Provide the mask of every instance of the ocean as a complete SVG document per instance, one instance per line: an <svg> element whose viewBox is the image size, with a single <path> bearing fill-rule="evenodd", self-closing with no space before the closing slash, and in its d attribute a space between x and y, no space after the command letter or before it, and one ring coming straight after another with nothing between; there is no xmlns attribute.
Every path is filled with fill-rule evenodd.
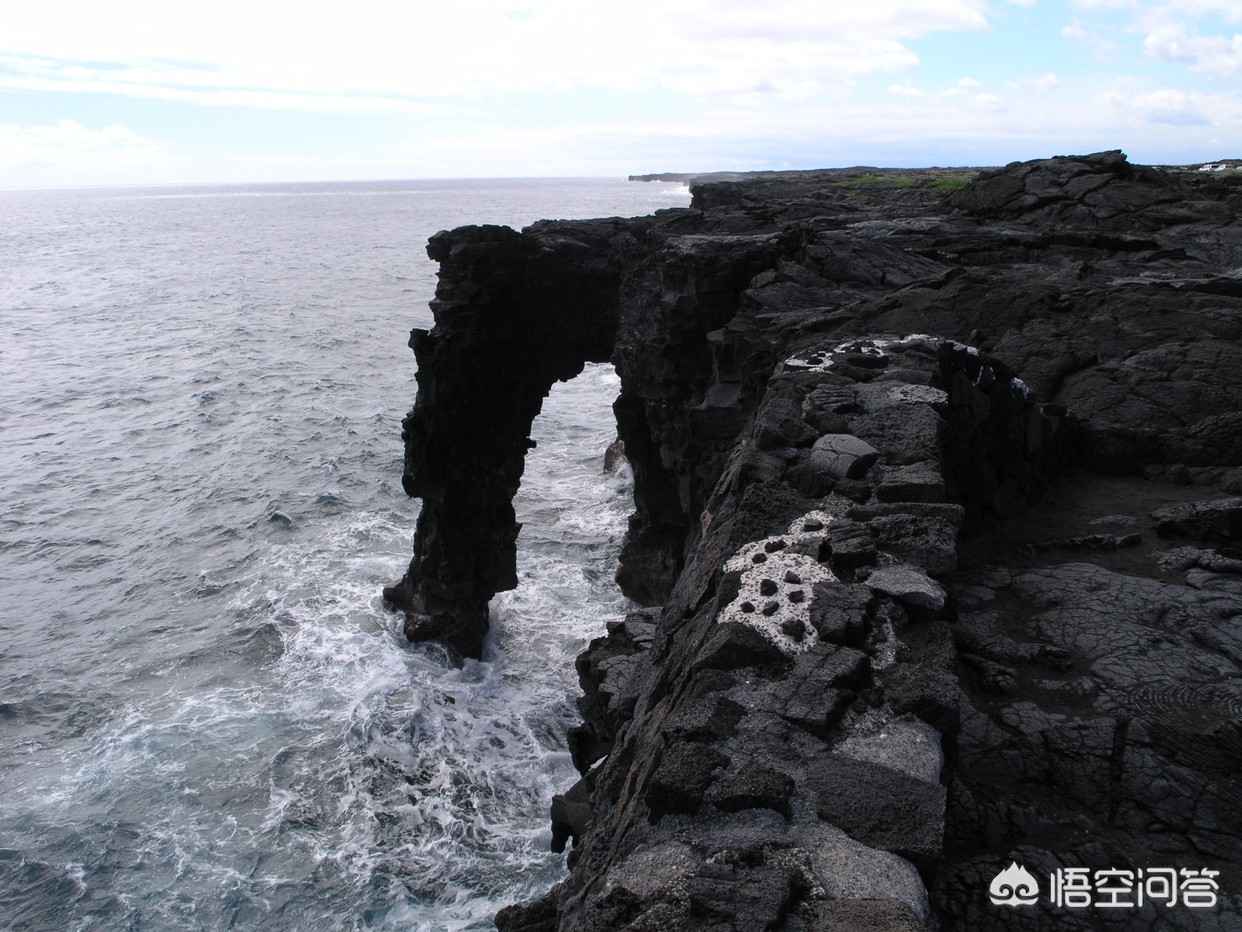
<svg viewBox="0 0 1242 932"><path fill-rule="evenodd" d="M486 658L456 668L435 645L410 646L379 594L406 569L418 504L402 493L400 422L416 395L409 328L430 326L436 268L423 249L432 232L472 222L521 226L543 217L633 216L689 203L681 185L573 179L347 183L0 192L0 742L0 927L15 929L487 929L503 904L530 899L564 876L563 856L549 853L549 798L575 781L563 734L576 721L574 656L628 607L611 578L631 503L628 477L602 471L619 381L610 366L592 366L546 400L518 499L520 588L496 597Z"/></svg>

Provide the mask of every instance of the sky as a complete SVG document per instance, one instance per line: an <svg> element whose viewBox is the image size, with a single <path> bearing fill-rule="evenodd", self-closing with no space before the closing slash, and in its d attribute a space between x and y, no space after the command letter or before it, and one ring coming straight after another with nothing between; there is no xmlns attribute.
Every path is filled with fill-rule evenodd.
<svg viewBox="0 0 1242 932"><path fill-rule="evenodd" d="M985 165L1119 148L1142 164L1185 164L1242 156L1242 0L638 0L614 5L582 0L351 0L347 3L316 0L108 0L10 3L0 24L0 188L87 185L486 177L622 177L633 173L871 166Z"/></svg>

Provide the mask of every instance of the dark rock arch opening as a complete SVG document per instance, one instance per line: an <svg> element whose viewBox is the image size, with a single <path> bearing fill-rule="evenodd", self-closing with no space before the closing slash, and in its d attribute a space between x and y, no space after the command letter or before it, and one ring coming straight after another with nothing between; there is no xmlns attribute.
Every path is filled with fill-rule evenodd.
<svg viewBox="0 0 1242 932"><path fill-rule="evenodd" d="M403 579L384 590L385 600L406 614L405 632L413 640L436 640L467 656L479 657L488 625L488 602L496 592L515 588L517 524L512 502L521 480L533 422L553 384L575 377L587 362L605 362L612 356L616 323L617 276L607 256L608 231L583 227L585 241L566 235L536 241L504 226L466 227L435 235L428 244L428 254L442 265L436 296L431 305L436 320L433 330L412 330L410 342L418 361L418 399L402 424L406 451L402 482L407 493L424 501L416 529L413 558Z"/></svg>
<svg viewBox="0 0 1242 932"><path fill-rule="evenodd" d="M728 236L704 249L700 233L664 229L649 217L630 220L540 222L519 233L503 226L468 227L436 234L427 251L440 265L432 330L413 330L410 341L418 361L418 398L403 423L405 491L423 500L409 570L383 597L406 615L405 632L414 641L438 640L466 656L480 657L492 595L515 587L517 524L512 503L524 470L532 424L553 384L578 376L586 363L612 362L622 382L613 412L634 476L634 505L616 577L625 595L646 606L666 601L696 539L699 517L759 396L775 358L762 322L738 300L755 275L793 247L793 239L774 235Z"/></svg>
<svg viewBox="0 0 1242 932"><path fill-rule="evenodd" d="M522 473L526 439L547 387L592 358L610 358L623 380L615 414L635 471L635 509L621 567L663 609L632 613L578 659L584 722L569 739L582 780L552 802L553 844L573 842L569 878L536 903L500 913L499 929L564 930L709 920L735 926L997 927L997 912L977 895L1016 855L1048 876L1065 864L1167 863L1160 851L1221 879L1222 916L1237 916L1238 893L1226 870L1238 848L1236 689L1237 563L1231 524L1242 474L1237 431L1238 256L1242 185L1177 170L1132 168L1115 152L1008 166L949 196L959 177L846 170L697 185L693 207L654 219L538 224L524 231L455 231L431 244L442 268L435 330L412 341L429 366L407 426L407 488L427 503L409 575L392 592L414 636L442 639L466 653L487 627L487 600L514 575L513 492ZM1035 494L1066 460L1081 470L1029 512ZM1175 772L1186 793L1152 792L1151 773Z"/></svg>

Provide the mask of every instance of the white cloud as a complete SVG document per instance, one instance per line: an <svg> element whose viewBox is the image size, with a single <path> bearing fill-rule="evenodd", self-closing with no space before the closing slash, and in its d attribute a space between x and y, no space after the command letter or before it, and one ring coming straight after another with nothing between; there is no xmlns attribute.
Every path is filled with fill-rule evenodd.
<svg viewBox="0 0 1242 932"><path fill-rule="evenodd" d="M1023 78L1008 82L1007 86L1017 89L1029 89L1039 93L1048 93L1061 83L1056 73L1049 73L1038 77Z"/></svg>
<svg viewBox="0 0 1242 932"><path fill-rule="evenodd" d="M668 11L663 17L685 36L700 42L723 38L751 41L777 40L798 43L812 41L836 40L843 35L858 37L868 33L887 38L912 38L942 30L982 30L988 28L982 4L968 0L879 0L856 4L824 3L817 0L774 0L762 5L740 0L688 0L688 2L655 4L657 8Z"/></svg>
<svg viewBox="0 0 1242 932"><path fill-rule="evenodd" d="M71 15L52 0L8 10L0 37L4 86L101 92L243 106L372 110L412 110L449 97L550 89L662 87L695 94L750 93L764 85L783 89L831 84L856 75L909 70L919 61L907 42L940 30L987 30L984 0L879 0L849 5L808 0L774 0L761 6L739 0L635 0L624 9L574 0L529 0L521 5L500 0L465 0L433 5L383 0L356 0L345 17L291 2L265 3L220 0L189 15L183 6L148 0L130 0L75 6Z"/></svg>
<svg viewBox="0 0 1242 932"><path fill-rule="evenodd" d="M951 90L945 92L946 95L957 94L963 94L983 88L982 83L975 79L968 77L962 77Z"/></svg>
<svg viewBox="0 0 1242 932"><path fill-rule="evenodd" d="M156 144L119 125L107 125L97 130L91 130L73 121L64 119L53 125L22 126L9 124L0 125L0 169L7 170L18 168L54 166L76 166L88 160L95 169L128 168L157 165L165 160L165 156Z"/></svg>
<svg viewBox="0 0 1242 932"><path fill-rule="evenodd" d="M925 90L910 82L876 88L876 95L856 93L793 103L778 98L769 106L739 107L730 102L675 114L576 120L572 126L550 127L535 124L502 132L482 127L442 131L383 149L383 163L370 159L362 149L351 159L307 161L299 170L304 177L322 177L353 171L373 177L513 174L515 163L534 174L613 174L667 170L744 170L779 167L772 154L794 167L853 164L918 166L932 164L997 164L1019 159L1123 147L1135 161L1184 162L1212 158L1242 143L1242 102L1226 94L1177 96L1140 86L1133 80L1098 90L1064 85L1043 93L1027 87L990 95L990 86L971 94L949 94L957 85ZM238 177L288 177L291 167L274 159L269 167L237 169ZM1195 113L1220 117L1216 127L1195 122Z"/></svg>
<svg viewBox="0 0 1242 932"><path fill-rule="evenodd" d="M1187 17L1197 19L1212 16L1218 16L1231 23L1242 23L1242 7L1234 0L1178 0L1174 3L1165 2L1153 4L1155 14L1159 16Z"/></svg>
<svg viewBox="0 0 1242 932"><path fill-rule="evenodd" d="M1143 48L1148 56L1167 63L1185 65L1189 71L1201 73L1220 79L1230 79L1242 72L1242 34L1225 34L1220 31L1222 23L1242 24L1242 4L1236 0L1185 0L1150 2L1135 0L1073 0L1073 6L1089 17L1101 13L1089 30L1077 16L1062 31L1062 36L1093 47L1097 58L1106 61L1115 60L1121 47L1115 40L1101 38L1105 35L1139 35L1144 37Z"/></svg>
<svg viewBox="0 0 1242 932"><path fill-rule="evenodd" d="M106 93L211 106L232 106L293 111L364 113L428 113L440 111L441 105L390 96L301 92L206 85L199 75L171 70L161 71L148 68L116 69L98 69L76 66L60 70L40 62L40 67L31 67L27 62L9 59L9 73L0 72L0 88L24 91L49 91L67 93Z"/></svg>
<svg viewBox="0 0 1242 932"><path fill-rule="evenodd" d="M1223 35L1206 36L1190 34L1186 27L1181 25L1170 25L1147 36L1144 45L1147 54L1162 61L1186 65L1191 71L1202 72L1218 78L1229 78L1242 72L1242 34L1227 37Z"/></svg>
<svg viewBox="0 0 1242 932"><path fill-rule="evenodd" d="M121 181L265 178L627 173L638 171L773 167L786 159L800 165L973 163L1123 147L1137 160L1165 158L1177 145L1206 159L1242 145L1242 94L1207 93L1208 77L1236 78L1237 48L1219 43L1222 22L1242 13L1242 1L1076 0L1061 36L1106 62L1129 60L1136 75L1153 73L1153 60L1174 62L1186 73L1162 86L1110 78L1097 66L1088 86L1061 49L1032 48L1008 61L1005 45L1027 14L996 0L874 0L852 4L806 0L635 0L623 10L575 0L462 0L435 6L356 0L346 15L327 16L314 6L220 0L191 14L184 5L126 0L74 9L47 0L13 6L0 30L0 87L58 107L36 127L0 127L0 169L15 163L67 166L61 176L76 184L91 165L130 161ZM288 120L295 132L242 135L254 124L226 111L198 112L199 130L180 144L170 141L185 117L153 130L174 108L107 103L116 121L162 139L166 150L119 127L55 123L58 116L90 113L91 103L48 96L55 91L114 95L180 104L305 112L379 114L387 120ZM947 58L919 38L951 30L976 34L974 48ZM1056 61L1058 73L1031 73L1021 62ZM11 169L3 183L35 183L32 173Z"/></svg>
<svg viewBox="0 0 1242 932"><path fill-rule="evenodd" d="M1097 32L1087 29L1079 19L1075 17L1061 29L1062 38L1077 43L1089 51L1096 60L1102 63L1111 63L1117 59L1121 50L1121 45L1117 41Z"/></svg>
<svg viewBox="0 0 1242 932"><path fill-rule="evenodd" d="M1089 12L1105 10L1106 11L1112 10L1131 11L1141 8L1143 0L1072 0L1071 6Z"/></svg>
<svg viewBox="0 0 1242 932"><path fill-rule="evenodd" d="M931 93L910 83L889 85L888 92L892 95L909 100L928 100L934 98L941 107L956 107L962 101L969 101L972 109L984 111L996 111L1004 108L1004 101L995 94L984 92L984 85L979 81L970 77L962 77L954 85Z"/></svg>
<svg viewBox="0 0 1242 932"><path fill-rule="evenodd" d="M1212 121L1204 116L1200 96L1173 89L1162 89L1154 91L1130 93L1119 91L1111 92L1105 96L1106 102L1128 113L1134 118L1148 123L1187 127L1212 125Z"/></svg>
<svg viewBox="0 0 1242 932"><path fill-rule="evenodd" d="M1064 38L1079 41L1086 40L1090 35L1076 16L1067 24L1061 29L1061 36Z"/></svg>

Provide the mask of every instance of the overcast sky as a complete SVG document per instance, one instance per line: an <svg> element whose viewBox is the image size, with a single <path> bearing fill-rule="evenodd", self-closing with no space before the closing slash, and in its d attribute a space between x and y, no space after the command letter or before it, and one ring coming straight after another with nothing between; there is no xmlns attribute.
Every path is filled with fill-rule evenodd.
<svg viewBox="0 0 1242 932"><path fill-rule="evenodd" d="M263 181L508 176L623 176L631 173L847 166L983 165L1120 147L1139 163L1187 163L1242 155L1242 0L657 0L602 4L584 0L387 0L173 3L168 0L9 3L0 22L0 187L159 182Z"/></svg>

